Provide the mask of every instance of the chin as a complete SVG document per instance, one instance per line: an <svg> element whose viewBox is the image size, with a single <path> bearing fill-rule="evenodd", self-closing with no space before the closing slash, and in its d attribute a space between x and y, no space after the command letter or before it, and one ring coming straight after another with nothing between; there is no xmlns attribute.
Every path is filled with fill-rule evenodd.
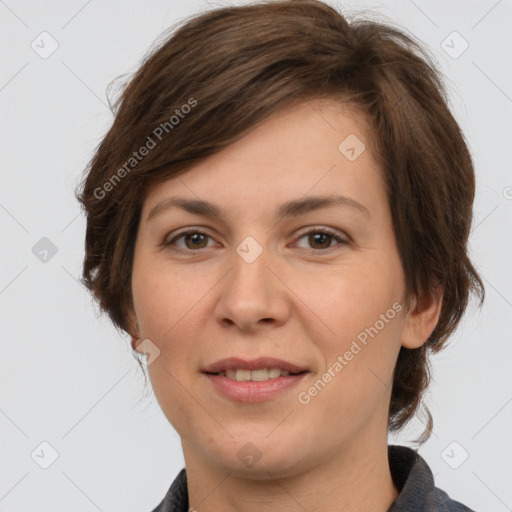
<svg viewBox="0 0 512 512"><path fill-rule="evenodd" d="M263 480L286 477L299 473L307 466L309 458L306 453L298 449L301 445L300 439L293 440L289 435L285 438L276 436L274 440L271 434L268 438L264 437L272 429L268 429L264 435L251 435L246 432L241 435L235 435L227 444L214 446L210 445L204 448L209 451L206 456L212 465L224 472L230 473L231 476Z"/></svg>

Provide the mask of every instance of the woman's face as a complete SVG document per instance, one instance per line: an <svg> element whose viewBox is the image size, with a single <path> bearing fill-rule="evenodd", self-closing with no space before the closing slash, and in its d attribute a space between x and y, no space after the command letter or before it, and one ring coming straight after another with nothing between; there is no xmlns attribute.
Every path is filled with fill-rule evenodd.
<svg viewBox="0 0 512 512"><path fill-rule="evenodd" d="M268 119L231 146L184 173L154 187L144 201L135 250L132 283L135 319L139 335L152 355L147 366L153 389L163 412L181 437L185 458L199 460L215 469L257 476L293 474L322 463L350 448L368 449L377 440L386 442L388 410L393 370L401 343L406 343L408 318L402 301L405 285L381 171L369 148L363 116L331 100L314 100L283 111ZM213 215L203 201L216 209Z"/></svg>

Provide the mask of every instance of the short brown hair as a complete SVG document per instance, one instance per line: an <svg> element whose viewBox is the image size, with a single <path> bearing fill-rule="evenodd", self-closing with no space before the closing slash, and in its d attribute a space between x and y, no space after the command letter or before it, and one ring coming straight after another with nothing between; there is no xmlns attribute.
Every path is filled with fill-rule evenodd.
<svg viewBox="0 0 512 512"><path fill-rule="evenodd" d="M441 285L443 297L440 319L426 343L418 349L401 348L395 369L389 413L389 430L400 430L415 414L430 379L428 352L438 352L456 328L468 304L470 291L479 294L481 307L485 293L484 286L467 253L475 188L473 163L462 132L451 113L441 76L432 58L413 37L392 25L360 18L349 23L341 13L319 0L276 0L222 8L192 16L151 50L111 108L115 117L112 127L98 146L84 174L77 197L86 212L87 224L82 281L118 328L132 335L128 312L133 311L131 276L135 241L143 201L150 186L175 176L233 143L261 121L282 108L313 98L329 98L356 105L367 117L374 133L371 142L380 160L406 283L406 310L411 298L433 293ZM428 425L421 442L430 436L432 419L427 409ZM145 147L144 158L134 158L134 151Z"/></svg>

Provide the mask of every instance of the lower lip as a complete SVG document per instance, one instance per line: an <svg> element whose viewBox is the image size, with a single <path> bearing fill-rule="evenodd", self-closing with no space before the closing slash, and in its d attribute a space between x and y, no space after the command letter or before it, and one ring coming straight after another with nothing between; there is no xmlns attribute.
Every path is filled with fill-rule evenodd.
<svg viewBox="0 0 512 512"><path fill-rule="evenodd" d="M283 376L265 381L237 381L224 376L209 374L205 374L216 390L225 396L235 401L244 402L259 402L271 400L282 392L289 389L298 384L307 373L303 373L298 375Z"/></svg>

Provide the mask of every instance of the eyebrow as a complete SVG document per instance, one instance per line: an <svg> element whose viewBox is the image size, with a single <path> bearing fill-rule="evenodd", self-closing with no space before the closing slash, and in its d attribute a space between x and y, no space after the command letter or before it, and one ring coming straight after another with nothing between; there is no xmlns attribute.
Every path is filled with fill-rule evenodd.
<svg viewBox="0 0 512 512"><path fill-rule="evenodd" d="M370 211L364 205L349 197L340 195L330 195L328 196L317 196L288 201L284 203L276 210L275 215L280 218L297 216L303 214L322 208L335 206L342 207L350 207L360 213L370 216ZM190 199L179 197L169 197L162 201L152 208L147 217L146 222L153 220L170 209L175 208L180 208L188 212L193 214L207 217L216 218L227 224L227 217L220 207L208 201L196 199Z"/></svg>

